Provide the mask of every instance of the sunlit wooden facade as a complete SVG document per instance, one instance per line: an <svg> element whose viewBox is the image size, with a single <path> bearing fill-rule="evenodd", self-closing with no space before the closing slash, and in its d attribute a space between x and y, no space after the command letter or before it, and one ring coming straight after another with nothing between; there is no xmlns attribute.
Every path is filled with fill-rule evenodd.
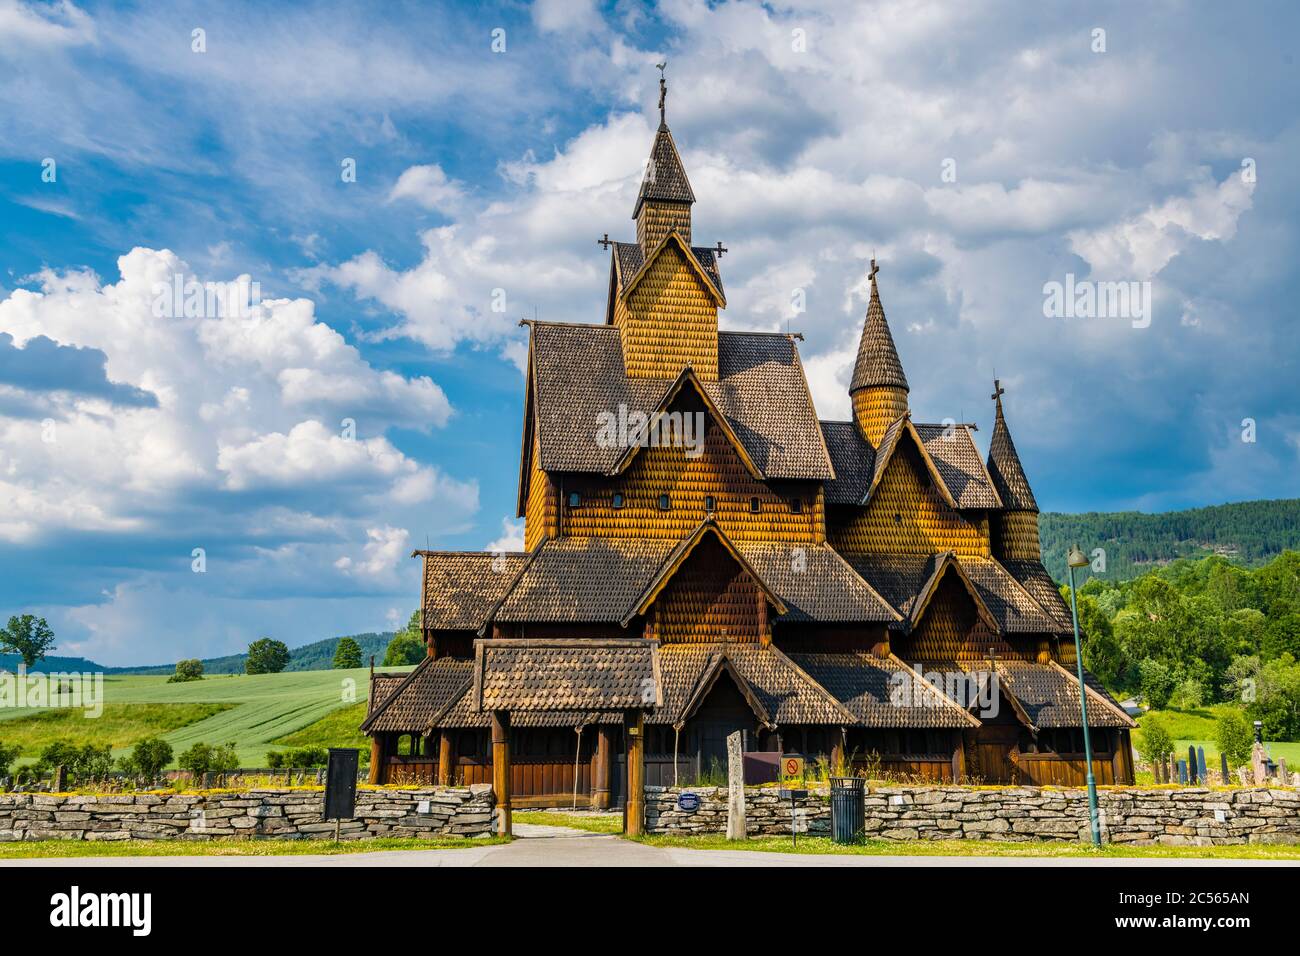
<svg viewBox="0 0 1300 956"><path fill-rule="evenodd" d="M692 246L693 193L671 131L661 123L635 209L635 242L608 242L611 271L603 323L531 322L519 464L518 515L525 520L524 552L495 555L424 551L423 615L429 658L409 677L376 676L366 728L374 742L373 779L491 783L494 738L514 756L508 782L514 805L619 802L640 773L649 784L682 782L715 776L727 734L740 730L751 753L799 752L812 762L904 778L952 781L1078 783L1083 781L1078 694L1068 611L1038 552L1037 506L1012 440L996 385L989 455L980 456L969 424L914 423L908 407L909 387L883 308L875 262L870 263L868 303L850 389L852 421L818 420L793 335L718 330L718 312L726 306L718 247ZM563 641L574 681L596 689L567 710L537 702L499 713L475 704L475 686L492 675L483 650L507 641ZM610 708L605 666L584 661L584 647L607 660L629 637L656 643L652 700L640 708ZM1089 707L1100 782L1131 782L1130 717L1089 677Z"/></svg>

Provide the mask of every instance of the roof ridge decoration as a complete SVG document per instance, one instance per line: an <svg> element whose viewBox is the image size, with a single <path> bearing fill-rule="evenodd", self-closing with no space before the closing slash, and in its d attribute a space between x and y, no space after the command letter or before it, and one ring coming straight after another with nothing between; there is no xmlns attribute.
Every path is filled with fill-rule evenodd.
<svg viewBox="0 0 1300 956"><path fill-rule="evenodd" d="M694 252L694 248L680 234L677 229L672 229L644 256L641 264L630 278L625 279L618 293L619 300L626 300L671 241L675 242L696 274L704 283L705 287L714 299L719 308L726 308L726 298Z"/></svg>
<svg viewBox="0 0 1300 956"><path fill-rule="evenodd" d="M869 277L870 285L870 297L849 391L853 392L864 388L884 386L896 387L908 392L909 386L880 300L876 276L878 270L876 260L872 257Z"/></svg>
<svg viewBox="0 0 1300 956"><path fill-rule="evenodd" d="M646 587L621 623L625 628L638 614L643 614L659 595L707 533L712 532L745 572L749 574L779 614L785 614L788 608L767 582L758 573L737 547L717 524L713 516L709 514L694 531L680 542L666 558L654 577Z"/></svg>
<svg viewBox="0 0 1300 956"><path fill-rule="evenodd" d="M749 474L756 480L763 481L766 477L756 464L725 416L713 401L693 367L688 364L669 385L653 411L648 417L645 435L659 434L660 423L671 405L688 382L692 384L714 421L727 437ZM618 475L625 471L646 443L633 441L607 474Z"/></svg>
<svg viewBox="0 0 1300 956"><path fill-rule="evenodd" d="M1006 391L995 378L995 389L992 397L996 403L995 423L991 439L987 466L995 488L1007 511L1027 511L1037 513L1039 509L1010 434L1003 412L1002 396Z"/></svg>

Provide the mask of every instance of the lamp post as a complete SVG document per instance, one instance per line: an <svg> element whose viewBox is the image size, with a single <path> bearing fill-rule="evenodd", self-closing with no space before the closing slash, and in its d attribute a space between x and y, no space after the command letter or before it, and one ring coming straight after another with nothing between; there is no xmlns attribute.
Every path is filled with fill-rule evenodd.
<svg viewBox="0 0 1300 956"><path fill-rule="evenodd" d="M1086 767L1086 781L1089 806L1091 837L1093 845L1100 847L1101 843L1098 804L1087 711L1086 690L1083 673L1081 646L1079 632L1075 578L1075 569L1088 566L1089 560L1075 544L1067 554L1071 600L1072 619L1076 654L1076 664L1079 683L1081 711Z"/></svg>

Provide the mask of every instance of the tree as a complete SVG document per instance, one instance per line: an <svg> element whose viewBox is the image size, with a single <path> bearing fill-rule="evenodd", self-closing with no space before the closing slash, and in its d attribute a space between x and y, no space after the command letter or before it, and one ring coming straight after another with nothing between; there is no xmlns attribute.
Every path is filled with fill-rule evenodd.
<svg viewBox="0 0 1300 956"><path fill-rule="evenodd" d="M249 645L246 664L246 674L281 673L290 660L289 650L283 642L267 638L262 638Z"/></svg>
<svg viewBox="0 0 1300 956"><path fill-rule="evenodd" d="M239 762L234 743L230 743L215 747L200 741L179 756L178 765L181 769L186 770L198 778L207 773L225 773L238 769Z"/></svg>
<svg viewBox="0 0 1300 956"><path fill-rule="evenodd" d="M1174 751L1174 742L1164 724L1153 715L1148 715L1141 720L1137 736L1137 749L1152 764L1166 761Z"/></svg>
<svg viewBox="0 0 1300 956"><path fill-rule="evenodd" d="M1169 667L1161 661L1149 657L1142 660L1139 665L1139 684L1142 695L1148 706L1154 709L1162 709L1167 706L1175 685L1174 676Z"/></svg>
<svg viewBox="0 0 1300 956"><path fill-rule="evenodd" d="M177 661L175 672L168 680L169 683L176 682L189 682L203 679L204 668L200 660L194 659Z"/></svg>
<svg viewBox="0 0 1300 956"><path fill-rule="evenodd" d="M129 775L143 777L148 783L156 780L166 765L172 760L174 752L170 744L160 738L150 737L136 743L130 755L121 760L121 769Z"/></svg>
<svg viewBox="0 0 1300 956"><path fill-rule="evenodd" d="M417 664L425 655L426 651L421 628L421 612L417 610L411 616L405 629L397 633L388 645L383 662L383 666L397 666Z"/></svg>
<svg viewBox="0 0 1300 956"><path fill-rule="evenodd" d="M360 644L353 637L344 637L339 640L333 660L333 669L345 669L358 668L362 666L362 656Z"/></svg>
<svg viewBox="0 0 1300 956"><path fill-rule="evenodd" d="M28 669L45 657L46 652L54 648L54 635L44 618L37 618L30 614L24 614L20 616L11 616L6 627L0 629L0 649L19 655Z"/></svg>
<svg viewBox="0 0 1300 956"><path fill-rule="evenodd" d="M1252 730L1242 712L1234 708L1224 712L1219 718L1216 724L1216 743L1221 753L1227 756L1231 766L1235 767L1247 763L1251 753L1254 737Z"/></svg>
<svg viewBox="0 0 1300 956"><path fill-rule="evenodd" d="M19 745L6 746L0 742L0 777L4 777L8 776L10 767L13 763L21 754L22 749Z"/></svg>
<svg viewBox="0 0 1300 956"><path fill-rule="evenodd" d="M1097 598L1089 594L1080 594L1077 599L1077 606L1084 665L1108 687L1116 687L1126 664L1123 648L1115 636L1110 622L1100 607ZM1062 595L1068 606L1070 598L1068 588L1062 587ZM1090 585L1097 579L1091 579Z"/></svg>

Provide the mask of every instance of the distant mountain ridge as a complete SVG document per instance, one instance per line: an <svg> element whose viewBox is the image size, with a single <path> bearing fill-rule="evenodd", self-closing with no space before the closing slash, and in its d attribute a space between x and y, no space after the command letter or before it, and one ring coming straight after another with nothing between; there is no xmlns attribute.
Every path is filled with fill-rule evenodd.
<svg viewBox="0 0 1300 956"><path fill-rule="evenodd" d="M330 669L339 641L349 635L360 644L363 664L368 662L372 654L381 662L387 646L394 636L394 632L368 632L363 634L347 635L320 640L292 649L286 671L302 671ZM168 675L175 672L175 663L156 665L105 667L83 657L63 657L51 655L32 668L32 672L102 672L106 674ZM244 673L247 654L237 654L202 660L205 675ZM0 654L0 670L16 671L19 663L17 655Z"/></svg>
<svg viewBox="0 0 1300 956"><path fill-rule="evenodd" d="M1044 563L1053 577L1062 582L1066 575L1065 553L1075 542L1090 556L1096 547L1106 550L1106 579L1125 580L1181 557L1195 558L1217 553L1246 566L1261 566L1285 550L1300 550L1300 499L1277 499L1235 503L1162 513L1131 512L1070 514L1042 513L1039 524Z"/></svg>

